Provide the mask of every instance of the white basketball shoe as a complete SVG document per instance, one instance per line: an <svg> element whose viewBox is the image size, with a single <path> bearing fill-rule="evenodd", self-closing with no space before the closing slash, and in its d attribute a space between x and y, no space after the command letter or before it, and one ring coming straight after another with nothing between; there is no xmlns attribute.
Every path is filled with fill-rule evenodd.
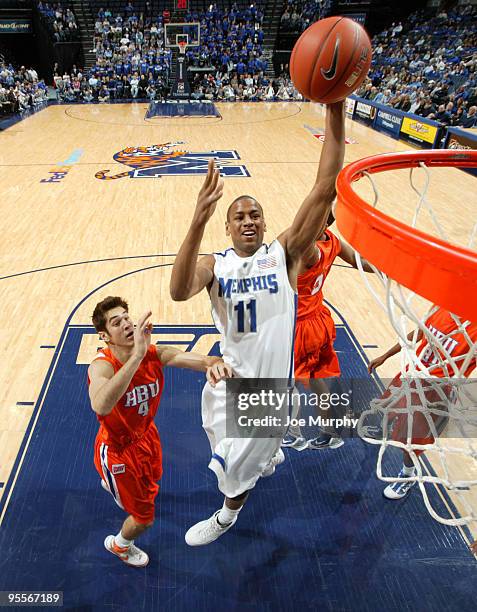
<svg viewBox="0 0 477 612"><path fill-rule="evenodd" d="M218 516L221 510L217 510L210 518L199 522L191 527L185 534L185 541L190 546L200 546L208 544L216 540L227 531L235 524L237 517L229 524L224 526L218 522Z"/></svg>
<svg viewBox="0 0 477 612"><path fill-rule="evenodd" d="M413 486L416 485L416 481L409 480L402 482L396 482L389 485L383 490L383 494L385 498L392 500L402 499L407 496ZM397 478L409 478L415 476L415 470L411 476L405 476L407 475L401 470Z"/></svg>
<svg viewBox="0 0 477 612"><path fill-rule="evenodd" d="M132 543L127 547L121 547L116 544L115 541L114 535L108 535L104 541L104 545L107 550L113 554L119 557L122 561L128 565L136 567L145 567L149 562L149 558L147 554Z"/></svg>

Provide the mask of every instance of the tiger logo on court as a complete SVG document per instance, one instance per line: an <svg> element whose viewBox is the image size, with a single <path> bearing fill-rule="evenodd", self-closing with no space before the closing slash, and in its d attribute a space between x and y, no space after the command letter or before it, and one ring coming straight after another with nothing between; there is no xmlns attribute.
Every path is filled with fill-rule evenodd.
<svg viewBox="0 0 477 612"><path fill-rule="evenodd" d="M155 145L132 147L127 147L113 156L113 160L130 167L132 169L113 175L109 175L109 169L99 171L95 174L96 178L103 180L113 180L126 177L135 178L159 178L167 176L190 175L207 175L208 162L210 158L214 159L222 177L250 177L249 172L243 164L236 163L241 158L235 150L223 150L204 152L191 152L181 149L174 150L174 148L186 143L179 141Z"/></svg>

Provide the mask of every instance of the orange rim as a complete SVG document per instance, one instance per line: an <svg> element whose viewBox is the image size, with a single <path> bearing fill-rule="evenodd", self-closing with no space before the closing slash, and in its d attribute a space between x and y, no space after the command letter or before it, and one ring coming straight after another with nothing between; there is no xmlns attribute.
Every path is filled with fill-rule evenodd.
<svg viewBox="0 0 477 612"><path fill-rule="evenodd" d="M350 164L341 171L337 179L337 195L336 220L341 234L361 255L389 277L430 301L466 319L477 321L477 251L458 246L404 224L374 208L356 194L351 185L363 177L365 172L371 174L390 170L417 167L423 161L427 167L447 167L472 168L477 166L477 150L431 150L423 151L383 154L365 158Z"/></svg>

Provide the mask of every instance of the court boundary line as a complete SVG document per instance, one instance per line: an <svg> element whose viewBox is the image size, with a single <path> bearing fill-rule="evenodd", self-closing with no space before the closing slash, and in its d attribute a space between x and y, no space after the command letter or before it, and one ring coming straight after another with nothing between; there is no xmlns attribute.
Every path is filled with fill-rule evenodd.
<svg viewBox="0 0 477 612"><path fill-rule="evenodd" d="M0 281L20 276L46 271L68 267L93 263L99 263L111 261L115 261L135 259L161 257L176 257L178 254L151 254L149 255L140 255L116 257L92 260L86 260L78 262L74 262L30 270L0 277ZM199 253L199 257L206 254Z"/></svg>
<svg viewBox="0 0 477 612"><path fill-rule="evenodd" d="M222 114L218 121L201 123L192 124L188 122L188 126L203 126L205 125L210 127L215 126L238 126L265 123L287 119L296 116L302 112L301 102L291 101L277 101L273 103L289 104L298 107L297 111L281 117L253 121L249 121L230 123L225 123ZM97 121L76 116L68 112L70 106L97 106L98 104L79 104L69 104L64 111L64 115L75 120L101 125L108 126L113 125L123 127L153 127L158 128L157 124L147 121L144 116L141 123L132 124L124 123L117 123L101 121ZM230 102L229 104L259 104L259 102ZM178 117L165 117L165 119L178 119ZM103 103L102 108L107 107ZM134 103L125 103L129 105Z"/></svg>
<svg viewBox="0 0 477 612"><path fill-rule="evenodd" d="M135 259L161 257L176 257L177 253L173 254L158 254L140 255L128 256L114 257L92 260L86 260L78 262L73 262L51 266L15 273L10 275L0 276L0 281L25 275L62 268L93 263L100 263L112 261L119 261ZM349 265L332 263L332 266L336 267L354 269L353 267ZM198 256L203 256L213 254L211 253L199 253Z"/></svg>

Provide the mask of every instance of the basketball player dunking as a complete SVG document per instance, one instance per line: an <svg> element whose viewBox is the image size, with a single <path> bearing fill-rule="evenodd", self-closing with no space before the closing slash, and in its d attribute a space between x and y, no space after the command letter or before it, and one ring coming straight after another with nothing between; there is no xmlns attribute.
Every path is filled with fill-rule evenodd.
<svg viewBox="0 0 477 612"><path fill-rule="evenodd" d="M335 195L335 181L344 159L344 104L340 102L326 107L326 137L314 186L302 204L291 226L269 245L262 244L266 226L262 207L252 196L241 196L232 202L227 211L226 232L231 237L233 246L224 252L205 256L197 261L204 230L223 194L223 185L212 159L209 164L208 174L200 192L190 228L175 261L171 278L171 296L175 301L187 300L207 287L211 301L214 321L221 334L221 349L225 363L232 367L235 376L246 378L265 378L288 379L292 373L297 273L301 256L324 231ZM202 398L203 425L209 439L212 455L209 466L217 475L219 488L225 496L223 507L209 518L191 527L186 534L186 541L190 546L204 545L216 540L234 524L249 493L260 477L272 474L276 466L284 460L280 438L227 438L225 432L225 381L213 388L206 383Z"/></svg>
<svg viewBox="0 0 477 612"><path fill-rule="evenodd" d="M183 367L206 372L209 383L213 385L231 371L220 358L203 356L192 352L185 353L173 347L150 345L152 325L148 321L152 312L144 313L135 327L129 316L127 303L121 297L108 297L96 305L93 315L93 323L102 340L106 342L107 348L98 351L88 370L89 395L92 407L101 425L96 438L94 460L103 488L111 494L116 502L128 515L117 535L107 535L104 544L107 550L116 555L127 564L138 567L147 565L149 556L134 544L134 540L154 523L154 502L159 489L158 483L162 474L162 454L159 436L154 420L160 402L164 381L163 366Z"/></svg>

